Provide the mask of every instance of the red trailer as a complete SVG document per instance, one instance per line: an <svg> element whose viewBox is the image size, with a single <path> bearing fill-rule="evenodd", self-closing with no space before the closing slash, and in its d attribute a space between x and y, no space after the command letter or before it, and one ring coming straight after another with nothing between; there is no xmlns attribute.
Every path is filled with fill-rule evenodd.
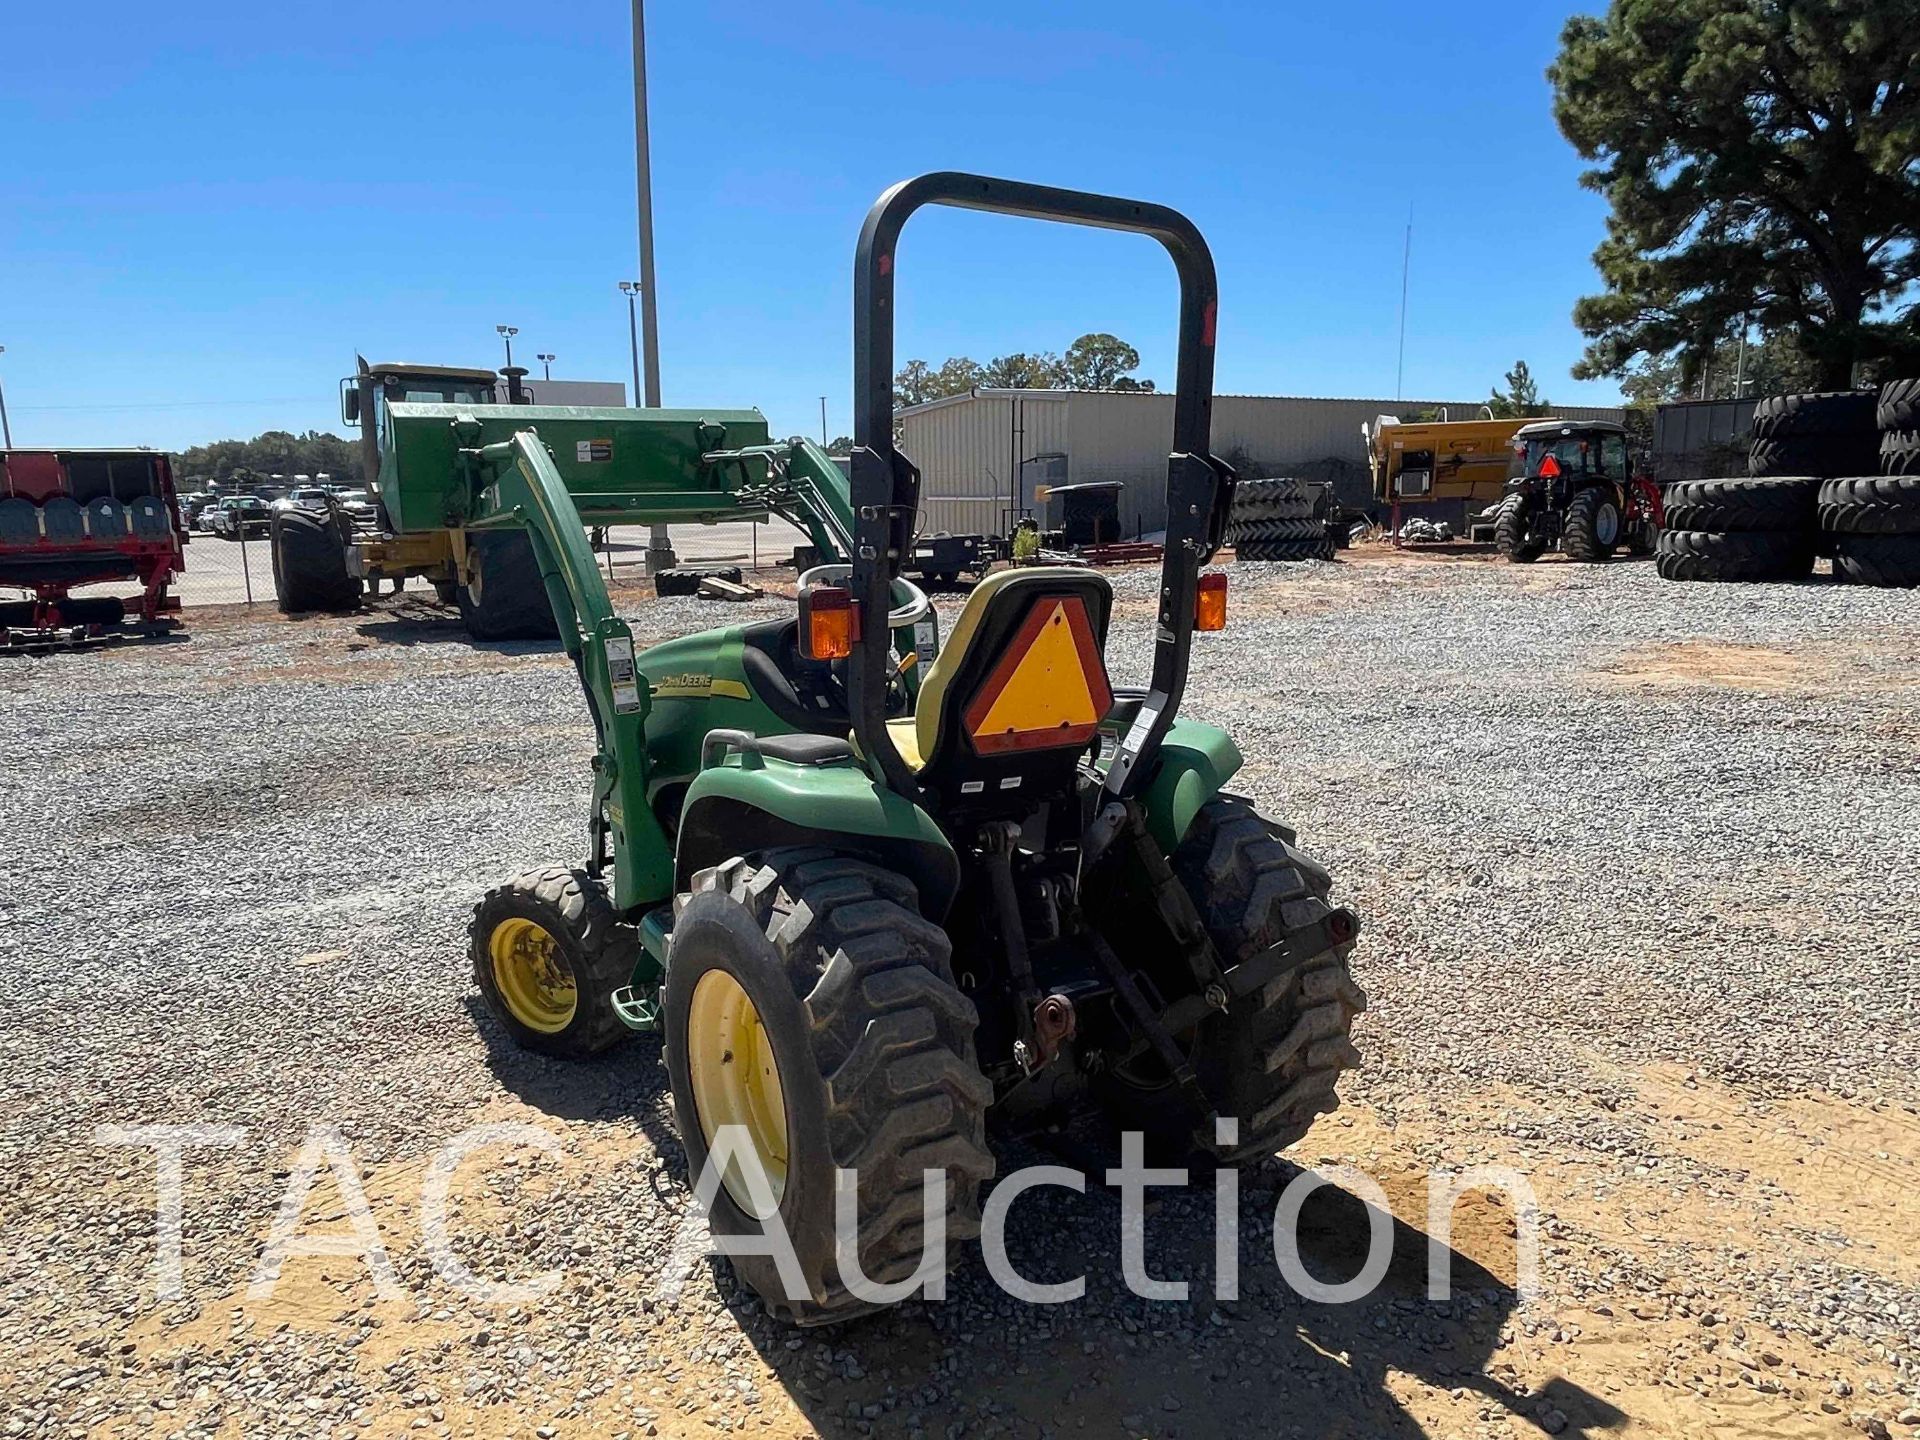
<svg viewBox="0 0 1920 1440"><path fill-rule="evenodd" d="M181 518L168 456L147 449L0 450L0 586L29 590L31 598L0 601L0 651L84 645L118 638L156 636L178 628L179 597L167 593L171 577L182 572L187 532ZM142 593L132 597L72 596L75 587L123 581L139 582Z"/></svg>

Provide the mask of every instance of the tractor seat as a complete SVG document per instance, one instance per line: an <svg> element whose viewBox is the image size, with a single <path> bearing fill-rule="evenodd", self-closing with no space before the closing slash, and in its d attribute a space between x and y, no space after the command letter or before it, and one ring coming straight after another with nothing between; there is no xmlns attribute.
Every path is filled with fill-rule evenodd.
<svg viewBox="0 0 1920 1440"><path fill-rule="evenodd" d="M922 678L913 715L888 721L889 736L905 762L944 804L990 810L1012 802L1029 809L1032 795L1070 786L1078 761L1113 702L1103 657L1111 606L1111 586L1098 572L1064 567L1033 567L994 572L973 590L939 653Z"/></svg>

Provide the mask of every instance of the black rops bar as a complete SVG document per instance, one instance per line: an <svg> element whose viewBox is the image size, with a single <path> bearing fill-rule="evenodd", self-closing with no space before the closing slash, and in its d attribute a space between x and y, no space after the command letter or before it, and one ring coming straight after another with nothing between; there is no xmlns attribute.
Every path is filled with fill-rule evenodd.
<svg viewBox="0 0 1920 1440"><path fill-rule="evenodd" d="M1167 485L1168 519L1152 686L1108 773L1107 790L1118 799L1130 795L1174 717L1185 687L1198 573L1220 544L1234 483L1233 472L1209 453L1217 290L1212 256L1200 232L1183 214L1162 205L956 172L938 172L900 182L877 199L863 226L854 261L855 442L850 483L855 522L852 586L867 621L849 662L850 720L863 753L877 757L891 787L911 798L919 787L885 730L885 692L890 638L884 623L892 582L909 550L918 502L919 473L893 444L894 286L897 241L907 219L923 205L936 204L1147 234L1159 240L1174 261L1181 292L1173 434Z"/></svg>

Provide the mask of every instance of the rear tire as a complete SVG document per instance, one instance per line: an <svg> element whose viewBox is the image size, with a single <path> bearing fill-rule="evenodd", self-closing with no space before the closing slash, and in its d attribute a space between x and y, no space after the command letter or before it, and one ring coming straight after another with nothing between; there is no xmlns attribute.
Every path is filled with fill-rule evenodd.
<svg viewBox="0 0 1920 1440"><path fill-rule="evenodd" d="M1677 482L1668 487L1664 499L1665 528L1674 530L1801 533L1816 527L1816 502L1822 486L1818 477L1722 478Z"/></svg>
<svg viewBox="0 0 1920 1440"><path fill-rule="evenodd" d="M703 983L737 987L751 1004L757 1055L772 1058L781 1111L778 1210L810 1294L790 1299L771 1256L730 1256L736 1272L774 1314L805 1325L836 1323L879 1307L845 1288L835 1256L835 1167L858 1171L858 1248L862 1272L877 1284L903 1279L919 1268L923 1251L922 1171L945 1171L948 1242L979 1234L978 1187L995 1169L985 1142L985 1116L993 1091L975 1059L976 1010L953 982L948 936L919 913L916 888L901 875L822 849L783 849L735 859L698 874L673 928L663 1018L666 1056L677 1120L692 1180L703 1173L711 1150L698 1096L724 1096L733 1055L691 1029ZM716 1189L709 1222L716 1233L759 1235L762 1229L730 1182Z"/></svg>
<svg viewBox="0 0 1920 1440"><path fill-rule="evenodd" d="M1565 517L1563 548L1568 557L1582 563L1596 563L1610 560L1619 543L1622 523L1619 505L1610 487L1592 486L1576 493L1571 500Z"/></svg>
<svg viewBox="0 0 1920 1440"><path fill-rule="evenodd" d="M1842 534L1835 537L1835 570L1852 583L1888 588L1911 588L1920 585L1920 534Z"/></svg>
<svg viewBox="0 0 1920 1440"><path fill-rule="evenodd" d="M1920 533L1920 476L1886 475L1831 479L1821 486L1818 497L1818 515L1823 530L1837 534L1899 535Z"/></svg>
<svg viewBox="0 0 1920 1440"><path fill-rule="evenodd" d="M1756 403L1750 429L1755 440L1781 440L1808 437L1830 438L1865 434L1876 430L1876 394L1873 390L1785 394L1766 397Z"/></svg>
<svg viewBox="0 0 1920 1440"><path fill-rule="evenodd" d="M1529 500L1524 493L1517 492L1506 497L1500 505L1495 521L1495 548L1511 563L1530 563L1536 561L1545 548L1544 544L1529 537L1528 530Z"/></svg>
<svg viewBox="0 0 1920 1440"><path fill-rule="evenodd" d="M362 583L347 571L347 549L350 530L331 514L300 509L275 510L270 527L270 554L277 607L284 613L348 610L358 606L362 596Z"/></svg>
<svg viewBox="0 0 1920 1440"><path fill-rule="evenodd" d="M1779 439L1757 439L1749 451L1749 474L1754 478L1822 477L1870 473L1879 467L1879 436L1871 430L1856 433L1796 435Z"/></svg>
<svg viewBox="0 0 1920 1440"><path fill-rule="evenodd" d="M470 583L459 588L458 603L469 634L476 640L493 641L557 638L558 630L544 584L539 573L530 535L514 532L483 532L469 538Z"/></svg>
<svg viewBox="0 0 1920 1440"><path fill-rule="evenodd" d="M1920 475L1920 430L1900 430L1883 433L1879 453L1879 473L1890 476L1905 476Z"/></svg>
<svg viewBox="0 0 1920 1440"><path fill-rule="evenodd" d="M1366 1007L1366 996L1350 975L1350 943L1318 952L1201 1023L1189 1048L1197 1075L1223 1116L1239 1120L1238 1143L1212 1150L1225 1163L1264 1158L1300 1140L1318 1116L1337 1107L1337 1078L1361 1060L1349 1037L1353 1021ZM1232 968L1328 915L1331 880L1326 871L1294 845L1294 832L1261 816L1242 799L1221 796L1204 806L1171 858L1172 867L1196 905L1223 964ZM1144 1129L1162 1153L1191 1152L1198 1118L1172 1081L1138 1086L1116 1070L1107 1085L1108 1100L1125 1127Z"/></svg>
<svg viewBox="0 0 1920 1440"><path fill-rule="evenodd" d="M565 1059L581 1059L607 1051L632 1035L611 1007L612 993L630 983L642 952L636 931L621 920L602 884L582 870L557 865L523 874L488 892L476 908L468 931L475 982L489 1008L520 1047Z"/></svg>
<svg viewBox="0 0 1920 1440"><path fill-rule="evenodd" d="M1810 574L1814 557L1814 538L1809 534L1715 532L1671 529L1662 531L1656 544L1655 561L1657 573L1664 579L1684 581L1790 581Z"/></svg>

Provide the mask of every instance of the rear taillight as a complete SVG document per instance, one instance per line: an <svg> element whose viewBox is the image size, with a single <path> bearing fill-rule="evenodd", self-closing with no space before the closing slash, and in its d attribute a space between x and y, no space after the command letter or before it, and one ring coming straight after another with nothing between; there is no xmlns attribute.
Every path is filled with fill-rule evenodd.
<svg viewBox="0 0 1920 1440"><path fill-rule="evenodd" d="M814 585L802 591L799 598L801 648L808 658L816 660L842 659L849 656L858 637L857 610L850 590L835 586Z"/></svg>
<svg viewBox="0 0 1920 1440"><path fill-rule="evenodd" d="M1226 626L1228 578L1225 573L1211 572L1199 577L1196 599L1194 628L1198 631L1221 631Z"/></svg>

